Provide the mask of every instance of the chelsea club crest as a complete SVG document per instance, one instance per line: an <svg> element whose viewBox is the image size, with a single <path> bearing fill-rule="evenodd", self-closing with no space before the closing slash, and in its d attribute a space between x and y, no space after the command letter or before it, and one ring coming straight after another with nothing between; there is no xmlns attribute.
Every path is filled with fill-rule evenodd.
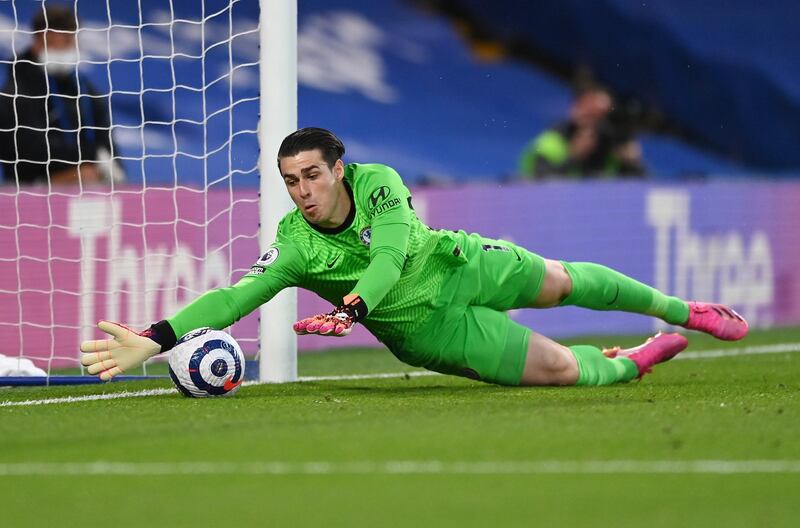
<svg viewBox="0 0 800 528"><path fill-rule="evenodd" d="M371 226L366 226L368 227L363 228L360 233L359 235L360 239L364 245L369 246L371 241Z"/></svg>

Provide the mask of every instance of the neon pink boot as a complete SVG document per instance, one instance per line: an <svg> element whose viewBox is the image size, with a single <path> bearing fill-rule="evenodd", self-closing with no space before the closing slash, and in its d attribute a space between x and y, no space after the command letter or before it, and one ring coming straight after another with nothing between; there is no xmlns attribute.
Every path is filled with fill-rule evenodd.
<svg viewBox="0 0 800 528"><path fill-rule="evenodd" d="M748 323L740 315L730 308L721 304L697 302L689 302L690 313L688 320L683 326L688 329L702 331L722 340L733 341L742 339L747 335L749 328Z"/></svg>
<svg viewBox="0 0 800 528"><path fill-rule="evenodd" d="M619 357L626 357L635 363L639 372L639 378L650 372L654 365L668 361L674 357L688 346L688 340L683 336L676 333L666 334L658 332L654 337L650 338L643 344L633 348L627 349L622 349L619 347L604 350L603 354L610 358Z"/></svg>

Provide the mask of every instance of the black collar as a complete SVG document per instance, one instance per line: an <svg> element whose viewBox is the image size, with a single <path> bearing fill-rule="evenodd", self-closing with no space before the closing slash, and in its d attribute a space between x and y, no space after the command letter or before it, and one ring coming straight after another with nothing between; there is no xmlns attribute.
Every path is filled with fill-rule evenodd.
<svg viewBox="0 0 800 528"><path fill-rule="evenodd" d="M343 232L351 226L355 217L355 202L352 189L351 188L347 181L343 181L343 182L351 201L351 206L347 216L342 224L336 227L328 228L317 225L306 220L310 227L323 234L337 234Z"/></svg>

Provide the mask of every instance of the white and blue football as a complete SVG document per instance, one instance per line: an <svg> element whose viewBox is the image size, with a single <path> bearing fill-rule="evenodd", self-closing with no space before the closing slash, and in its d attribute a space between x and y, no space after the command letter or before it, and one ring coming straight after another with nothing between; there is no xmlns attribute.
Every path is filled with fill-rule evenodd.
<svg viewBox="0 0 800 528"><path fill-rule="evenodd" d="M201 328L185 334L168 353L169 373L172 380L181 393L186 396L200 398L232 395L238 391L244 379L245 365L245 358L238 343L226 332L209 328Z"/></svg>

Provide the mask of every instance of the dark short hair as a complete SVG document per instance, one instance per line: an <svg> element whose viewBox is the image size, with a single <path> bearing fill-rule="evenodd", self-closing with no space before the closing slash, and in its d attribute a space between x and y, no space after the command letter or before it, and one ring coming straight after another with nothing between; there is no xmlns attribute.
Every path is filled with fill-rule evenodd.
<svg viewBox="0 0 800 528"><path fill-rule="evenodd" d="M73 32L77 30L77 19L75 13L69 6L60 4L48 4L41 9L34 17L32 21L32 31L37 32L48 30L69 31Z"/></svg>
<svg viewBox="0 0 800 528"><path fill-rule="evenodd" d="M312 127L306 127L298 130L288 135L281 143L278 153L278 167L280 172L280 158L293 156L301 152L318 149L329 168L333 168L337 160L341 159L345 152L345 148L341 140L334 134L330 131L322 128Z"/></svg>

